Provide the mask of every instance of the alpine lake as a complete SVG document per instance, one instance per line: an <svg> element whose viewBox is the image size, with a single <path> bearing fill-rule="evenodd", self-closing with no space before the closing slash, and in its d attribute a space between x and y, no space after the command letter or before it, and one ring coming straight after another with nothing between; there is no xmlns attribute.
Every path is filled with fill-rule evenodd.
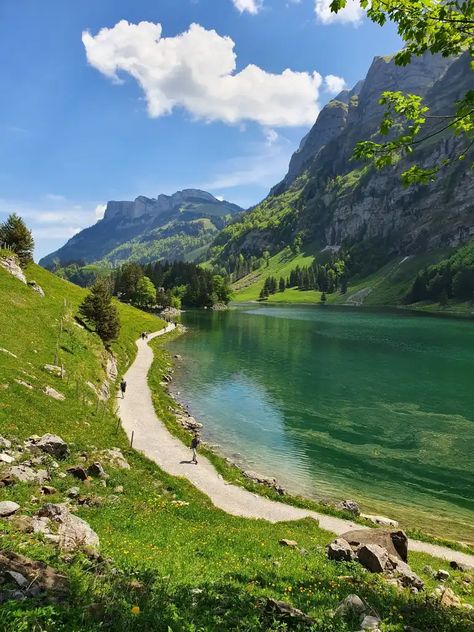
<svg viewBox="0 0 474 632"><path fill-rule="evenodd" d="M364 513L378 513L400 521L403 526L464 542L474 544L474 321L441 318L400 311L380 311L322 306L272 306L248 304L224 312L188 311L180 317L188 332L167 345L169 352L183 356L176 364L171 392L204 425L202 438L243 468L277 478L287 491L316 499L355 499Z"/></svg>

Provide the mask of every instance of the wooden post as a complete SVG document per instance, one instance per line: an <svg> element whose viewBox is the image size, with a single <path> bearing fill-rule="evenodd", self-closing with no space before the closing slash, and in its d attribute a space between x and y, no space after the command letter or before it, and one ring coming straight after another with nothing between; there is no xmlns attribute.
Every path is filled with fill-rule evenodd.
<svg viewBox="0 0 474 632"><path fill-rule="evenodd" d="M130 448L132 448L134 439L134 431L132 431L132 433L130 443Z"/></svg>

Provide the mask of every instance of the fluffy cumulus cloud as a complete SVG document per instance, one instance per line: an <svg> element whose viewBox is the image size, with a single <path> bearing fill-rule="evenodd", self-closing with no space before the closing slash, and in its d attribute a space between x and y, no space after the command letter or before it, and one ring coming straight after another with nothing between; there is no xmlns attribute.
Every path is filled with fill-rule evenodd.
<svg viewBox="0 0 474 632"><path fill-rule="evenodd" d="M331 75L325 76L324 81L324 85L325 91L331 94L335 95L339 93L346 87L345 80L341 77L329 74Z"/></svg>
<svg viewBox="0 0 474 632"><path fill-rule="evenodd" d="M262 7L262 0L232 0L235 7L240 13L247 12L254 15L257 14Z"/></svg>
<svg viewBox="0 0 474 632"><path fill-rule="evenodd" d="M115 82L121 82L120 73L128 73L139 83L145 95L150 117L157 117L169 114L177 107L182 107L195 118L232 124L247 120L269 127L308 125L313 123L319 111L318 98L323 79L319 73L297 72L287 69L279 74L269 73L252 63L236 73L236 57L233 39L193 23L186 32L175 37L163 38L161 25L148 22L132 24L122 20L112 28L104 28L95 36L88 32L83 33L82 38L89 64Z"/></svg>
<svg viewBox="0 0 474 632"><path fill-rule="evenodd" d="M359 25L361 22L365 11L360 7L358 0L348 0L346 7L337 13L333 13L330 8L331 0L315 0L315 11L318 21L323 24L340 23Z"/></svg>

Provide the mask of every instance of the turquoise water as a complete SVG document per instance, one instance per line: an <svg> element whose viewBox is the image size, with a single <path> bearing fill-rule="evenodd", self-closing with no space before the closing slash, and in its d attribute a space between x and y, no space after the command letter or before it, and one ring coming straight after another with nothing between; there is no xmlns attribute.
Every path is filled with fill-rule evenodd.
<svg viewBox="0 0 474 632"><path fill-rule="evenodd" d="M277 477L289 490L317 498L355 498L366 512L383 512L409 525L473 542L474 491L474 322L435 318L409 314L312 307L249 306L226 312L188 312L182 316L190 331L170 345L170 350L184 357L177 362L173 392L204 425L204 439L219 445L220 452L249 468Z"/></svg>

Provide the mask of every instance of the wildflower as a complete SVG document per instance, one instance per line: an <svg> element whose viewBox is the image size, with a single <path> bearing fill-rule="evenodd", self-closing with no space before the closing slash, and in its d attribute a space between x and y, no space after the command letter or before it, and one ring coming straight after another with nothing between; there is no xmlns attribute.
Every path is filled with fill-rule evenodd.
<svg viewBox="0 0 474 632"><path fill-rule="evenodd" d="M140 614L140 607L138 605L134 605L133 607L132 605L131 612L132 614L136 615Z"/></svg>

